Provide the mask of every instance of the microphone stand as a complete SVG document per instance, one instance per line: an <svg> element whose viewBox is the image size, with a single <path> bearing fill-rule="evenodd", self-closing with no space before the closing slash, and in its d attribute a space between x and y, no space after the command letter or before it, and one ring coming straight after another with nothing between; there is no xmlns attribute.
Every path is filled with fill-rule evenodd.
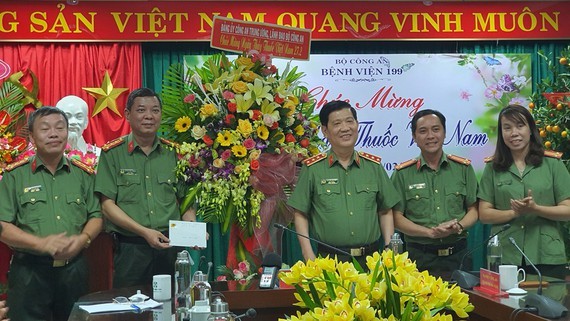
<svg viewBox="0 0 570 321"><path fill-rule="evenodd" d="M471 289L480 283L480 279L476 276L469 272L463 270L463 266L465 258L476 250L482 247L483 245L488 243L492 238L510 228L512 226L509 224L504 224L501 229L486 239L485 241L474 248L466 252L462 257L460 265L458 269L453 271L451 276L451 280L456 282L461 288L466 289Z"/></svg>
<svg viewBox="0 0 570 321"><path fill-rule="evenodd" d="M354 265L361 270L363 269L354 256L347 252L343 250L323 242L316 239L299 233L291 229L290 229L283 225L278 223L274 223L273 225L275 228L284 230L292 233L298 236L308 239L308 240L313 241L330 249L338 253L351 257Z"/></svg>
<svg viewBox="0 0 570 321"><path fill-rule="evenodd" d="M522 254L528 264L530 264L536 272L538 276L538 280L539 284L537 289L537 293L530 293L525 296L524 301L525 307L534 307L538 310L538 315L547 318L552 319L559 318L566 314L568 311L566 307L560 303L552 299L542 295L542 274L536 266L526 255L522 249L518 246L513 238L509 237L510 242L514 245L517 250Z"/></svg>

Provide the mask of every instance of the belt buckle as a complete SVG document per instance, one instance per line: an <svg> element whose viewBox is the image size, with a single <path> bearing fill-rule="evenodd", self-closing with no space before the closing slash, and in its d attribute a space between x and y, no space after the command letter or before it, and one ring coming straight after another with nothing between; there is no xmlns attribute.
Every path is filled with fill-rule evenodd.
<svg viewBox="0 0 570 321"><path fill-rule="evenodd" d="M54 260L52 266L53 267L62 267L67 265L68 264L68 260Z"/></svg>
<svg viewBox="0 0 570 321"><path fill-rule="evenodd" d="M452 254L452 251L453 247L449 247L449 248L442 249L438 249L438 256L448 256Z"/></svg>
<svg viewBox="0 0 570 321"><path fill-rule="evenodd" d="M365 248L363 247L359 247L361 248L351 248L350 251L351 256L360 256L364 255L365 251Z"/></svg>

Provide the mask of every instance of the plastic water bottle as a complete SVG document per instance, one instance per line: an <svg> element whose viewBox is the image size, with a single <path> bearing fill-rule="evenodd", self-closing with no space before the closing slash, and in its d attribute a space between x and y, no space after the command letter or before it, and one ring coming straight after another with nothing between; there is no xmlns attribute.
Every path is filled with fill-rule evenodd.
<svg viewBox="0 0 570 321"><path fill-rule="evenodd" d="M191 297L190 293L191 277L191 269L192 265L190 261L190 256L188 251L185 250L178 253L176 262L175 263L175 306L177 310L180 309L184 310L183 313L187 309L191 308Z"/></svg>
<svg viewBox="0 0 570 321"><path fill-rule="evenodd" d="M389 244L390 249L395 253L393 254L399 254L403 253L403 242L398 233L394 233L391 238L391 240Z"/></svg>
<svg viewBox="0 0 570 321"><path fill-rule="evenodd" d="M496 235L488 242L487 249L487 269L499 273L499 266L502 262L502 248L499 239L498 235Z"/></svg>

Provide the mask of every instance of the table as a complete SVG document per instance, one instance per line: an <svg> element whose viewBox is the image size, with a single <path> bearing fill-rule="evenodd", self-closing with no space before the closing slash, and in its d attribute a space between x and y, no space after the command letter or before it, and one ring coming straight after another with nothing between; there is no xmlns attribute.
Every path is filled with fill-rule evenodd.
<svg viewBox="0 0 570 321"><path fill-rule="evenodd" d="M213 293L219 292L224 296L229 305L230 311L240 315L251 307L255 308L258 314L254 321L274 321L287 315L296 314L298 308L292 305L296 302L293 288L268 290L264 289L259 289L256 281L243 287L236 283L212 282ZM109 302L115 296L129 296L135 293L138 288L147 295L151 294L150 286L145 286L97 292L82 297L75 306L70 317L69 321L129 321L133 320L156 321L171 320L150 311L145 311L139 315L131 312L126 313L97 315L90 315L77 307L80 303ZM505 298L492 297L488 295L474 291L466 291L470 297L470 301L476 308L469 316L469 321L510 321L512 312L520 307L520 301L524 296L512 296ZM562 302L566 307L570 307L570 297L568 293L570 283L562 281L551 281L548 287L543 288L543 295ZM547 319L528 313L520 313L514 321L543 321ZM563 321L570 321L570 314L556 320ZM529 293L536 292L536 288L528 289ZM169 300L168 304L173 304Z"/></svg>
<svg viewBox="0 0 570 321"><path fill-rule="evenodd" d="M293 294L295 290L291 288L283 289L258 289L258 280L252 280L252 282L246 285L241 285L236 282L212 282L212 294L220 293L228 303L230 311L238 315L243 313L250 308L255 308L257 315L253 320L258 321L273 321L279 318L283 318L287 315L295 314L298 308L292 305L296 302ZM138 290L147 295L152 296L152 291L150 285L147 286L131 287L97 292L81 297L74 307L68 320L69 321L154 321L172 320L166 318L165 314L158 311L144 311L139 314L130 312L107 314L96 314L90 315L78 307L82 304L109 303L114 297L123 296L129 296L135 294ZM170 306L172 312L172 301L168 301L164 303ZM245 321L248 319L244 318L241 320Z"/></svg>

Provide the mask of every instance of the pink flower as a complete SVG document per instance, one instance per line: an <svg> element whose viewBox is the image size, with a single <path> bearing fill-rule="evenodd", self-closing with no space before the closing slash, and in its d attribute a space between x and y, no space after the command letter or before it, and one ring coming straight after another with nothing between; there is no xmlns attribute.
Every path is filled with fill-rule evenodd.
<svg viewBox="0 0 570 321"><path fill-rule="evenodd" d="M494 99L499 99L502 97L503 93L503 91L496 85L492 85L487 88L484 93L485 97L489 99L496 98Z"/></svg>
<svg viewBox="0 0 570 321"><path fill-rule="evenodd" d="M234 95L235 96L233 92L227 90L222 93L222 97L227 100L229 100L234 99Z"/></svg>
<svg viewBox="0 0 570 321"><path fill-rule="evenodd" d="M308 102L309 100L309 94L307 93L303 93L302 95L301 93L300 100L302 102Z"/></svg>
<svg viewBox="0 0 570 321"><path fill-rule="evenodd" d="M239 280L244 278L244 274L239 270L238 269L234 269L233 271L234 277L234 279Z"/></svg>
<svg viewBox="0 0 570 321"><path fill-rule="evenodd" d="M230 158L231 156L231 150L227 149L223 151L220 157L221 157L224 161Z"/></svg>
<svg viewBox="0 0 570 321"><path fill-rule="evenodd" d="M249 150L253 149L256 145L255 141L250 137L245 140L244 139L243 146L248 150Z"/></svg>
<svg viewBox="0 0 570 321"><path fill-rule="evenodd" d="M195 95L193 94L189 94L184 98L184 102L186 103L190 103L194 102L195 98Z"/></svg>
<svg viewBox="0 0 570 321"><path fill-rule="evenodd" d="M245 274L247 274L249 271L249 265L247 261L243 261L238 263L238 269Z"/></svg>
<svg viewBox="0 0 570 321"><path fill-rule="evenodd" d="M227 277L224 275L220 275L217 277L217 281L227 281Z"/></svg>

